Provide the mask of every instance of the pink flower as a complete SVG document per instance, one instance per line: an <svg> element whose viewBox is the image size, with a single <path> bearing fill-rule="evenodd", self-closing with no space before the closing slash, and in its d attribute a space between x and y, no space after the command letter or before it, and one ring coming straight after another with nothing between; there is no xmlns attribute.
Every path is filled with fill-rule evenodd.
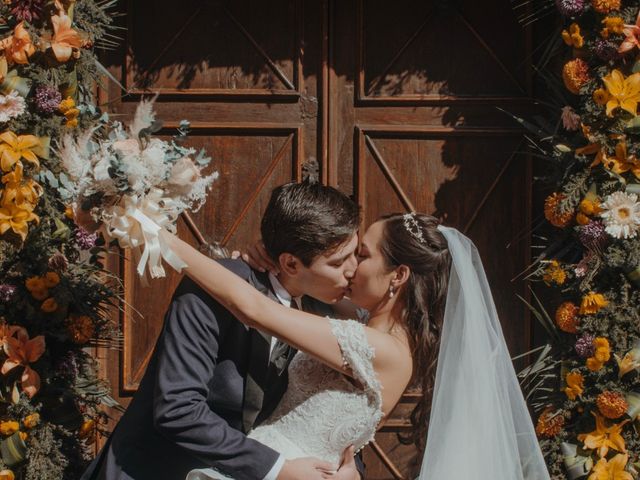
<svg viewBox="0 0 640 480"><path fill-rule="evenodd" d="M561 118L563 126L566 130L573 131L578 130L580 123L580 116L575 112L571 106L566 106L562 108Z"/></svg>
<svg viewBox="0 0 640 480"><path fill-rule="evenodd" d="M17 91L13 90L7 95L0 95L0 123L4 123L24 113L26 106L24 98L19 95Z"/></svg>

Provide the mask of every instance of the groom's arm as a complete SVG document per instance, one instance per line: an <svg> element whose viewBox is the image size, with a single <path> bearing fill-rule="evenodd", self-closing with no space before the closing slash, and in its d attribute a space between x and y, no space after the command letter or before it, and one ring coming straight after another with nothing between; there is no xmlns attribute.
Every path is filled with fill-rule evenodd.
<svg viewBox="0 0 640 480"><path fill-rule="evenodd" d="M195 289L187 288L178 293L173 299L166 317L164 330L159 345L156 385L153 414L155 429L173 443L201 461L205 466L211 466L231 475L238 480L248 480L263 479L280 458L278 453L229 426L225 420L212 411L207 403L210 382L216 366L220 339L229 322L234 321L230 314L209 297L204 297Z"/></svg>

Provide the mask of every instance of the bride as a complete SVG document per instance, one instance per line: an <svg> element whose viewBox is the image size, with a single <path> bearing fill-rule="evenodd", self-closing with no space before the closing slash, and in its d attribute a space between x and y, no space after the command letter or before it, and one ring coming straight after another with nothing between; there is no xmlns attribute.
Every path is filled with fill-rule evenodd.
<svg viewBox="0 0 640 480"><path fill-rule="evenodd" d="M161 232L169 247L187 264L186 273L246 325L265 331L301 350L289 367L289 387L275 412L249 435L281 453L285 458L316 457L338 466L343 450L353 445L357 451L370 442L385 416L390 413L412 380L421 385L423 394L412 415L412 438L420 447L426 442L419 480L440 480L474 478L485 480L549 480L549 476L509 356L480 258L474 244L457 230L439 225L434 217L415 213L387 215L374 223L361 238L358 268L350 286L350 300L371 312L366 326L355 320L334 320L287 308L272 301L238 277L168 232ZM229 478L212 469L191 470L186 480L221 479Z"/></svg>

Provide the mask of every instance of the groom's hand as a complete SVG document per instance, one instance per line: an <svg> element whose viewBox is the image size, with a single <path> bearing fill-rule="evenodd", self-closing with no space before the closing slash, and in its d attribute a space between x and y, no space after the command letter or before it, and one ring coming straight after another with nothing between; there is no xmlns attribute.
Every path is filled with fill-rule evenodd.
<svg viewBox="0 0 640 480"><path fill-rule="evenodd" d="M356 467L354 446L349 446L343 453L342 462L338 471L333 474L323 474L325 479L340 480L360 480L361 478L360 474Z"/></svg>
<svg viewBox="0 0 640 480"><path fill-rule="evenodd" d="M335 471L335 465L312 457L306 457L293 460L286 460L276 480L321 480L326 477L324 475Z"/></svg>

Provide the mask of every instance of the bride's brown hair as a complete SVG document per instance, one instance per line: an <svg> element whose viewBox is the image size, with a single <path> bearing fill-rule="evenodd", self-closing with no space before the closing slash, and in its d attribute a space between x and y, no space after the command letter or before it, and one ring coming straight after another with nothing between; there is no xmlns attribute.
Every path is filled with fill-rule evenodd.
<svg viewBox="0 0 640 480"><path fill-rule="evenodd" d="M411 414L412 431L405 436L399 436L401 441L406 444L413 443L420 449L424 448L431 406L438 354L443 323L451 263L451 257L446 239L437 228L440 222L434 217L423 214L411 214L410 219L402 214L393 214L380 217L384 224L380 248L390 270L402 264L409 267L411 274L401 293L404 303L402 327L407 331L413 358L413 372L412 385L422 388L422 395Z"/></svg>

